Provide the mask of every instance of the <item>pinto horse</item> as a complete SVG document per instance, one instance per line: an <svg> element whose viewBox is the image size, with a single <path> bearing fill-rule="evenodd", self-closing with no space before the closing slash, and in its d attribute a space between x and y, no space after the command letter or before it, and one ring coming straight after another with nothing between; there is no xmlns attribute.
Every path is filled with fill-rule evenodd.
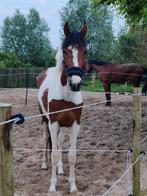
<svg viewBox="0 0 147 196"><path fill-rule="evenodd" d="M80 121L82 109L81 107L78 107L83 105L83 101L81 91L83 77L86 71L86 53L87 49L85 37L87 30L87 26L85 23L80 32L75 31L71 32L70 27L68 21L64 26L64 33L65 37L61 47L58 51L56 55L56 66L48 69L44 71L38 76L37 80L38 88L39 88L38 95L38 99L39 107L41 114L46 114L42 118L42 122L44 133L44 146L46 150L44 153L42 167L43 169L47 169L48 165L47 164L48 159L47 156L47 150L50 141L51 157L52 173L49 191L53 192L56 191L57 176L56 175L56 169L58 170L58 174L63 174L62 161L62 144L64 136L65 131L69 133L70 141L70 149L68 153L68 157L70 168L69 178L70 188L70 192L74 192L77 191L75 180L75 175L74 168L76 160L76 144L77 138L80 128Z"/></svg>
<svg viewBox="0 0 147 196"><path fill-rule="evenodd" d="M107 103L106 101L106 106L111 106L111 84L114 83L123 83L127 82L131 83L134 87L139 87L140 85L141 79L143 78L144 74L147 75L147 69L143 68L141 65L132 63L128 64L115 64L107 62L100 61L94 60L89 60L88 64L88 68L87 73L91 73L92 70L95 70L99 75L100 80L103 84L105 92ZM146 82L143 88L143 92L147 90L147 87Z"/></svg>

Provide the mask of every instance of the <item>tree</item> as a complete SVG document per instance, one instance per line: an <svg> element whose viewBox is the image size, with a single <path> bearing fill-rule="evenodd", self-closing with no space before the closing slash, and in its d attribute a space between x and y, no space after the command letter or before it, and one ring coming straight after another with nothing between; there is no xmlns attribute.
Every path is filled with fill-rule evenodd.
<svg viewBox="0 0 147 196"><path fill-rule="evenodd" d="M120 12L124 15L126 19L129 24L135 26L139 24L141 24L145 27L146 26L147 16L147 1L145 0L113 0L91 0L93 1L95 6L104 5L113 5L119 7Z"/></svg>
<svg viewBox="0 0 147 196"><path fill-rule="evenodd" d="M138 63L136 62L140 63L142 62L141 57L142 56L140 50L140 39L137 33L132 33L128 32L126 33L122 32L124 33L119 35L117 40L114 46L113 53L113 61L117 62L118 63Z"/></svg>
<svg viewBox="0 0 147 196"><path fill-rule="evenodd" d="M31 9L28 15L26 16L22 15L19 10L16 10L16 14L12 17L8 17L4 20L4 24L2 32L2 50L6 52L11 52L16 54L20 60L24 63L29 63L35 66L48 66L50 65L48 61L49 57L48 57L52 50L50 42L48 38L48 35L49 29L46 23L43 19L40 18L39 14L35 9Z"/></svg>
<svg viewBox="0 0 147 196"><path fill-rule="evenodd" d="M15 15L12 18L8 17L4 20L4 24L2 32L2 50L6 51L7 52L15 52L17 55L22 57L23 56L26 54L25 47L24 47L26 40L26 35L25 37L27 26L27 22L25 17L17 10Z"/></svg>
<svg viewBox="0 0 147 196"><path fill-rule="evenodd" d="M15 53L11 52L0 52L0 69L6 68L8 67L12 68L16 68L20 66L21 64L22 66L22 62L21 61Z"/></svg>
<svg viewBox="0 0 147 196"><path fill-rule="evenodd" d="M100 6L99 9L95 9L95 7L89 2L91 1L83 0L84 1L78 0L70 0L66 7L64 7L60 13L62 24L62 25L67 21L69 21L72 28L73 29L80 29L84 22L88 22L88 37L87 35L88 50L89 58L93 58L106 60L110 60L111 58L111 49L113 44L114 36L113 38L112 23L112 15L110 14L110 10L105 6Z"/></svg>

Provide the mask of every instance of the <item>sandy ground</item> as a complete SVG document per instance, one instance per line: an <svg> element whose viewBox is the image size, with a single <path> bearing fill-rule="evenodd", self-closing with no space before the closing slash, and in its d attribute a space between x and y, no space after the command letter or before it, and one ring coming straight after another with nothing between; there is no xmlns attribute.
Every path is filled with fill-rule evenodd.
<svg viewBox="0 0 147 196"><path fill-rule="evenodd" d="M85 108L83 110L81 122L81 129L78 137L77 148L79 150L88 150L90 151L77 152L77 158L75 170L76 172L76 181L79 192L74 194L69 194L69 188L68 179L69 167L67 157L67 153L63 153L64 172L65 172L64 176L58 176L57 188L58 192L54 194L50 193L47 194L51 175L51 165L49 161L49 168L46 172L41 169L42 153L41 149L43 148L43 134L41 126L41 118L36 118L25 121L22 125L13 125L13 148L14 152L13 171L16 196L50 196L54 195L59 196L63 195L66 196L70 195L79 196L98 196L103 195L112 184L126 171L127 163L127 152L118 152L114 151L110 152L96 151L94 150L125 150L132 148L133 118L133 107L132 96L124 95L118 95L114 94L111 99L119 99L112 103L111 109L102 104ZM28 101L27 107L24 106L25 100L25 90L21 89L11 90L0 90L0 102L11 103L13 108L13 113L21 113L27 116L38 114L37 99L37 91L32 89L29 90ZM147 98L142 96L142 137L143 141L141 145L143 151L147 151L147 123L146 119L147 115ZM127 196L127 175L107 196ZM83 93L84 103L89 104L104 101L105 98L103 93ZM147 159L145 155L141 162L141 187L143 191L147 187ZM68 137L66 137L64 143L64 149L68 149Z"/></svg>

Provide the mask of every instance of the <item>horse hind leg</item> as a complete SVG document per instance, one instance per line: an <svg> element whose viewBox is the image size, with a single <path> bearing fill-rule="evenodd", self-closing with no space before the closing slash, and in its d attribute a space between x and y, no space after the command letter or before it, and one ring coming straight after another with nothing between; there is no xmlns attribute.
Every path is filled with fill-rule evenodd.
<svg viewBox="0 0 147 196"><path fill-rule="evenodd" d="M44 147L42 164L42 169L47 170L48 168L48 160L49 156L48 158L49 154L48 152L49 142L51 146L51 143L50 136L48 128L48 124L44 121L42 125L44 133L43 140L44 138Z"/></svg>
<svg viewBox="0 0 147 196"><path fill-rule="evenodd" d="M111 84L107 83L103 83L104 88L105 92L106 100L106 106L110 106L111 108Z"/></svg>
<svg viewBox="0 0 147 196"><path fill-rule="evenodd" d="M143 87L142 90L142 94L146 96L147 94L147 82L145 82Z"/></svg>

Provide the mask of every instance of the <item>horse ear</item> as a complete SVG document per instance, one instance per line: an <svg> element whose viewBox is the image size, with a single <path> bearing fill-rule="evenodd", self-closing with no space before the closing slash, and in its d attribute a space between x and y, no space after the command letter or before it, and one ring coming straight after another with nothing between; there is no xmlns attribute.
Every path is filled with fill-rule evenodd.
<svg viewBox="0 0 147 196"><path fill-rule="evenodd" d="M87 23L84 23L84 25L80 32L82 36L85 36L87 32L88 27Z"/></svg>
<svg viewBox="0 0 147 196"><path fill-rule="evenodd" d="M70 34L70 30L69 23L67 21L64 26L64 33L66 37Z"/></svg>

